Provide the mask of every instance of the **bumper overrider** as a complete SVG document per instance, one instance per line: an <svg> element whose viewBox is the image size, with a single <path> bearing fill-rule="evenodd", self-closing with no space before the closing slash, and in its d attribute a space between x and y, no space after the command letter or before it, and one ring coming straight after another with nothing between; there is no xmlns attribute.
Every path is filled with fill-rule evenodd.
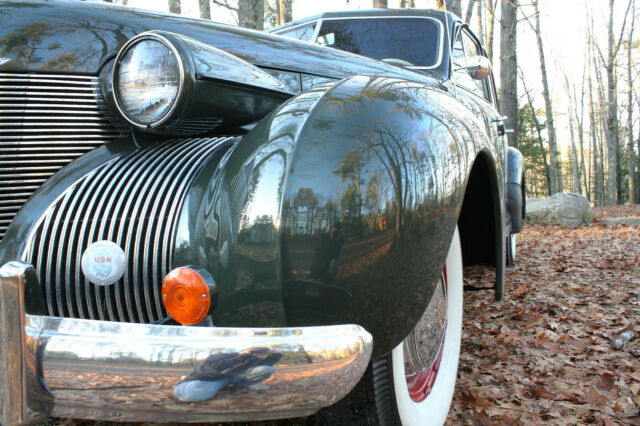
<svg viewBox="0 0 640 426"><path fill-rule="evenodd" d="M28 314L29 295L24 293L29 280L36 279L33 266L15 260L0 267L0 398L2 405L0 420L2 424L30 423L46 416L131 421L228 421L270 419L308 415L339 400L353 388L367 368L372 348L372 336L358 325L287 328L236 328L171 326L73 319Z"/></svg>

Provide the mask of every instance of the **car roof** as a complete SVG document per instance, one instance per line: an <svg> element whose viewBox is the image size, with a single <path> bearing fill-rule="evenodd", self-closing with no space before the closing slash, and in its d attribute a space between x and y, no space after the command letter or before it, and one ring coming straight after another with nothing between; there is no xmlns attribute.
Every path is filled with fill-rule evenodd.
<svg viewBox="0 0 640 426"><path fill-rule="evenodd" d="M460 19L450 12L446 12L439 9L403 9L378 9L360 10L338 11L327 12L301 19L267 30L269 32L280 31L290 27L298 26L305 23L323 19L350 18L385 17L429 17L436 18L443 21L447 18L452 22Z"/></svg>

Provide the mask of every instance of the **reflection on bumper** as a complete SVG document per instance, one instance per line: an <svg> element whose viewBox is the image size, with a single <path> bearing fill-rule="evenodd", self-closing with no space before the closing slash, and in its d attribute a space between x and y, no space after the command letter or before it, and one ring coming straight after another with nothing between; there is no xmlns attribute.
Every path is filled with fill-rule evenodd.
<svg viewBox="0 0 640 426"><path fill-rule="evenodd" d="M308 415L339 400L357 383L368 365L372 347L372 336L357 325L292 328L228 328L167 326L109 322L18 314L23 332L1 336L0 371L17 364L20 373L10 374L0 384L3 409L1 423L28 422L43 416L139 421L225 421L267 419ZM22 306L20 294L29 265L12 262L0 268L0 316L2 331L15 323L15 319L8 318L7 306ZM9 356L8 346L21 350L19 359Z"/></svg>

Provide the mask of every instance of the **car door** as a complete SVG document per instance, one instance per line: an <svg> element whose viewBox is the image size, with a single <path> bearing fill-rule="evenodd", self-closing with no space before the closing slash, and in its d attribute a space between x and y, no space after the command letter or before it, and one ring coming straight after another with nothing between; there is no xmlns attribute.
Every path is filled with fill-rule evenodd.
<svg viewBox="0 0 640 426"><path fill-rule="evenodd" d="M504 158L506 141L504 124L502 118L497 109L497 99L493 74L483 80L474 80L465 69L469 64L469 59L475 56L486 56L477 39L466 25L458 26L452 49L452 79L456 89L456 96L467 107L483 119L488 137L493 143L499 158Z"/></svg>

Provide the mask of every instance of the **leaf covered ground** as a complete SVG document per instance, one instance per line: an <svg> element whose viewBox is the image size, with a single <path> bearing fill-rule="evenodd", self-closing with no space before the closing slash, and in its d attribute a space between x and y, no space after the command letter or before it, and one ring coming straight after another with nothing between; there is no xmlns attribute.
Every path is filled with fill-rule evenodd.
<svg viewBox="0 0 640 426"><path fill-rule="evenodd" d="M508 268L505 300L494 303L489 292L466 292L461 356L455 394L449 417L448 424L640 424L640 338L633 340L625 347L615 350L614 341L622 331L632 329L640 336L640 228L621 226L606 227L598 219L605 217L640 216L639 205L594 210L596 218L593 224L573 229L551 226L527 226L519 236L517 262ZM465 285L490 286L494 276L488 268L472 267L465 270Z"/></svg>
<svg viewBox="0 0 640 426"><path fill-rule="evenodd" d="M462 348L455 394L447 423L451 425L466 424L478 425L581 424L640 424L640 228L618 225L607 227L599 219L607 217L640 216L640 205L593 209L596 218L593 224L573 229L554 226L527 226L519 236L517 262L507 269L505 299L494 303L492 292L465 292ZM304 419L257 423L253 425L354 424L368 421L371 417L352 405L340 403L329 416L320 414ZM493 284L493 271L486 267L465 268L465 284L484 288ZM614 348L614 341L622 331L633 329L638 336L622 349ZM52 420L48 424L77 424L72 420ZM108 425L108 422L84 422L85 425Z"/></svg>

